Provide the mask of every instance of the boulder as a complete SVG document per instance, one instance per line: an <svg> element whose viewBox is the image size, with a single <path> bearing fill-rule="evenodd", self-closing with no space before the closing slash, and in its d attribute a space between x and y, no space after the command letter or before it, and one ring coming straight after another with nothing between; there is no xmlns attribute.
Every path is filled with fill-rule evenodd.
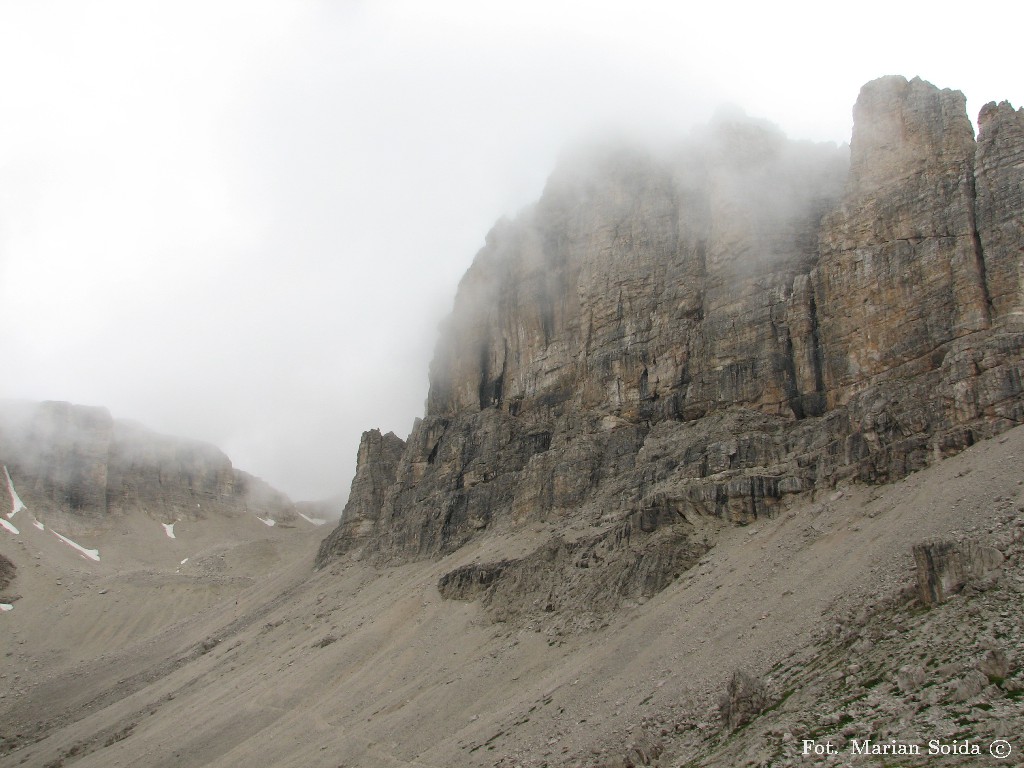
<svg viewBox="0 0 1024 768"><path fill-rule="evenodd" d="M1004 558L1000 551L972 540L963 542L939 541L924 542L913 546L913 555L915 563L919 598L925 605L937 605L945 601L971 583L982 584L998 575Z"/></svg>

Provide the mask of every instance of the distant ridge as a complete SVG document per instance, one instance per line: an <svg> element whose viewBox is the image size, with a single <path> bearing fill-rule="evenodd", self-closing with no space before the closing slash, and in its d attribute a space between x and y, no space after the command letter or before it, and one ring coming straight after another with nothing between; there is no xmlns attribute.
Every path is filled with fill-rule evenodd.
<svg viewBox="0 0 1024 768"><path fill-rule="evenodd" d="M52 401L37 403L6 401L0 404L0 462L9 470L23 503L37 512L72 522L76 527L105 526L120 515L140 511L163 523L215 516L237 516L245 514L286 521L295 517L292 501L261 480L234 468L226 455L209 444L157 434L133 422L114 420L106 409ZM13 498L0 504L14 505ZM0 506L7 513L12 509Z"/></svg>

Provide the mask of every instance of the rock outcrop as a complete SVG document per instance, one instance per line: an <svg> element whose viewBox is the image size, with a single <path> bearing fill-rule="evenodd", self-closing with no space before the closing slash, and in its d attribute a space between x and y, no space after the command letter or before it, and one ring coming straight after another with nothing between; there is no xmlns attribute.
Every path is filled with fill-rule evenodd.
<svg viewBox="0 0 1024 768"><path fill-rule="evenodd" d="M348 533L347 542L350 547L361 546L376 531L386 492L395 483L399 466L405 447L405 442L389 431L385 436L375 429L365 432L362 436L357 456L357 472L353 480L347 504L350 512L346 529Z"/></svg>
<svg viewBox="0 0 1024 768"><path fill-rule="evenodd" d="M726 690L719 702L719 712L725 731L733 731L749 722L764 711L770 704L769 694L763 681L743 670L736 670L731 677Z"/></svg>
<svg viewBox="0 0 1024 768"><path fill-rule="evenodd" d="M658 512L638 513L602 532L568 541L557 535L525 557L485 563L472 563L445 574L438 583L439 592L444 598L464 600L479 599L497 621L505 621L531 617L544 620L565 629L592 629L600 626L605 615L627 602L642 602L661 591L704 555L714 538L689 523L677 524L675 511L662 509Z"/></svg>
<svg viewBox="0 0 1024 768"><path fill-rule="evenodd" d="M16 567L11 561L2 555L0 555L0 594L14 581L16 574Z"/></svg>
<svg viewBox="0 0 1024 768"><path fill-rule="evenodd" d="M973 540L959 543L946 541L923 542L912 547L916 568L918 597L924 605L932 606L942 603L969 584L983 585L997 579L1004 558L998 549L984 546Z"/></svg>
<svg viewBox="0 0 1024 768"><path fill-rule="evenodd" d="M779 510L789 497L849 480L890 481L1023 421L1024 334L1020 326L1024 117L1006 104L986 106L977 143L960 93L891 76L865 85L857 102L851 148L789 141L771 126L744 117L722 116L665 159L621 149L568 157L551 178L540 201L513 221L499 222L463 279L431 368L427 410L406 441L370 431L361 443L353 492L339 526L321 545L318 567L349 552L384 564L446 555L485 531L512 531L547 522L559 535L519 562L477 564L442 579L442 589L460 597L498 594L515 580L536 579L537 562L580 574L579 555L629 526L631 556L617 556L598 570L624 596L648 594L707 546L712 522L746 523ZM636 575L635 562L649 546L688 554L662 561L660 577Z"/></svg>
<svg viewBox="0 0 1024 768"><path fill-rule="evenodd" d="M0 461L7 469L21 499L38 516L56 516L76 527L104 526L124 514L138 510L161 522L201 519L209 515L235 516L247 512L283 521L294 517L291 501L259 479L235 469L226 455L208 444L160 435L133 423L113 419L106 409L59 402L30 403L6 402L0 408Z"/></svg>

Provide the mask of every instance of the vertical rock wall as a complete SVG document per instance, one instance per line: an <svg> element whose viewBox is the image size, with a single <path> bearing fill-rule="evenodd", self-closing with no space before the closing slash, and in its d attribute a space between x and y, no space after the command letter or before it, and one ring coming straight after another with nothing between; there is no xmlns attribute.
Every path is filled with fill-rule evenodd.
<svg viewBox="0 0 1024 768"><path fill-rule="evenodd" d="M987 104L980 112L976 160L976 212L979 244L983 252L986 275L995 320L1020 324L1024 319L1024 192L1024 108L1015 111L1008 102Z"/></svg>
<svg viewBox="0 0 1024 768"><path fill-rule="evenodd" d="M907 363L922 371L931 366L927 357L943 343L989 326L990 310L985 272L974 219L974 137L962 93L938 89L922 80L887 77L865 85L855 107L850 178L841 204L822 221L819 264L812 276L825 361L824 379L830 405L843 404L878 375Z"/></svg>
<svg viewBox="0 0 1024 768"><path fill-rule="evenodd" d="M443 555L486 530L512 530L530 521L551 522L568 540L537 555L542 560L604 549L628 525L628 545L614 548L621 595L644 593L628 576L650 552L682 551L707 519L744 523L778 510L787 497L851 477L873 482L893 479L1024 420L1024 336L1014 326L1021 298L1021 114L1004 105L985 107L977 145L961 94L897 76L867 83L857 101L852 145L847 148L789 141L772 126L743 117L722 117L688 139L673 157L655 157L622 148L565 158L538 203L515 220L498 223L463 280L432 366L427 413L403 444L364 437L353 492L340 525L322 545L318 565L352 550L383 563ZM489 590L501 592L497 574L529 573L527 560L482 568Z"/></svg>

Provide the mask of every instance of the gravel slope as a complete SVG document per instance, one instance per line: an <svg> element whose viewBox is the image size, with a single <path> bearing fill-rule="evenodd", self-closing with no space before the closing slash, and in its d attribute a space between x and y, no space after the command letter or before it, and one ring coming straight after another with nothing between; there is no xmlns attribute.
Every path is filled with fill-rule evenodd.
<svg viewBox="0 0 1024 768"><path fill-rule="evenodd" d="M443 600L436 590L438 577L461 564L527 552L544 531L483 540L443 560L378 571L356 562L310 572L318 537L311 534L208 553L215 566L146 586L149 576L82 561L20 567L10 590L25 596L0 618L0 629L9 639L0 668L5 694L0 701L0 766L216 766L334 768L345 766L737 765L827 764L878 765L876 757L805 758L798 753L803 739L890 737L916 739L953 722L960 736L1024 732L1005 686L1020 680L1020 557L1024 472L1024 429L1017 429L888 487L843 487L746 528L725 528L702 561L654 599L622 607L596 632L567 633L559 623L494 624L478 604ZM1008 556L1000 586L923 612L905 593L914 578L911 544L931 537L974 538L1003 548ZM722 734L717 704L732 673L739 667L764 680L775 708L732 735ZM995 644L1012 660L1003 687L986 684L974 698L946 702ZM62 595L66 622L52 633L43 610L28 610L36 592L47 603ZM916 690L904 691L895 681L898 670L917 663L927 674ZM76 584L70 594L55 592L57 575Z"/></svg>

